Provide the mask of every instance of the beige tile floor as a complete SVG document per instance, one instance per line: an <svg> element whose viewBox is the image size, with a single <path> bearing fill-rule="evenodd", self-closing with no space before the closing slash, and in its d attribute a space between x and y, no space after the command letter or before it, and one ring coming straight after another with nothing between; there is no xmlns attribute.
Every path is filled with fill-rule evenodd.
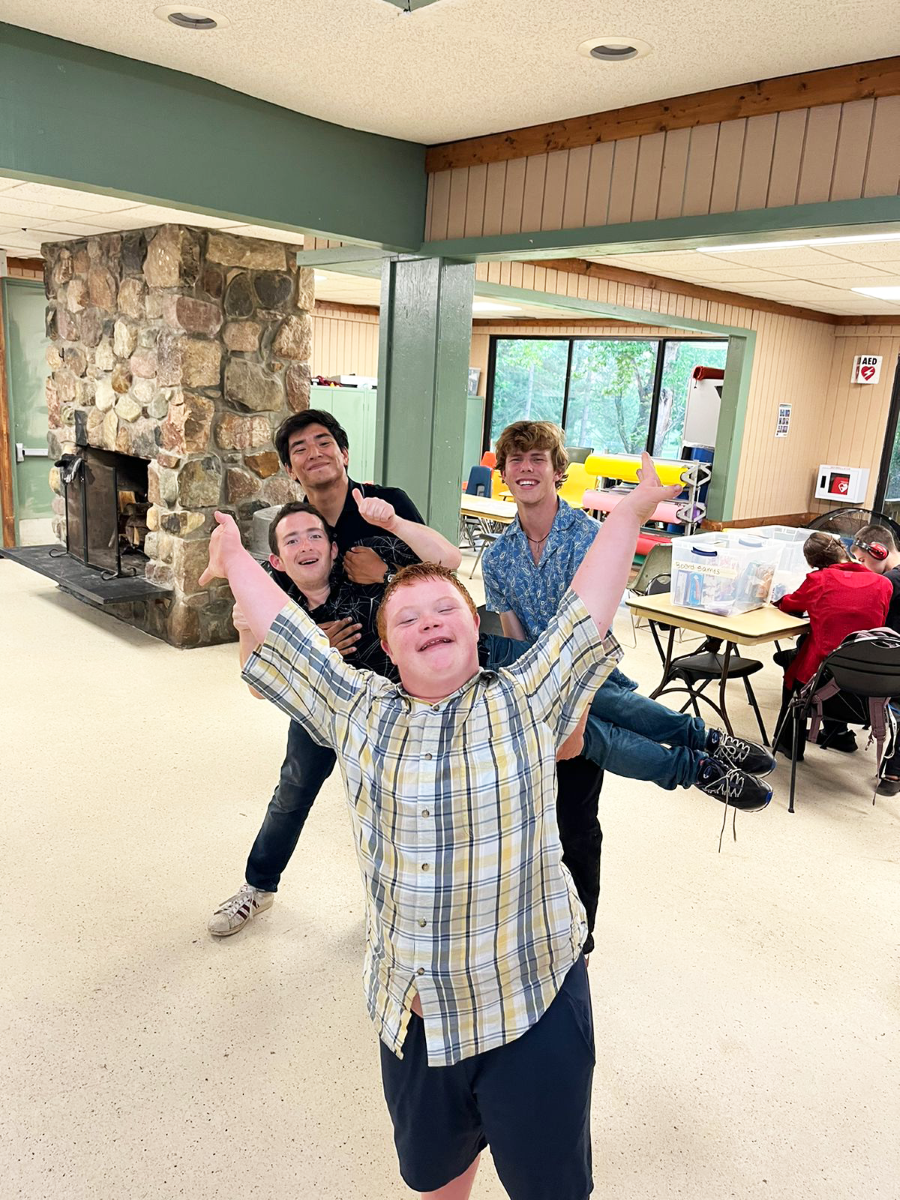
<svg viewBox="0 0 900 1200"><path fill-rule="evenodd" d="M204 932L208 915L237 885L281 760L286 723L276 710L245 695L237 679L233 646L181 653L92 611L15 564L0 560L0 851L4 892L0 989L0 1195L28 1200L246 1200L256 1197L387 1200L408 1195L398 1178L378 1078L376 1046L361 993L362 896L338 782L330 781L316 806L273 909L229 942L214 942ZM604 886L592 979L598 1049L593 1120L597 1196L607 1200L869 1200L900 1195L900 1110L897 979L899 801L871 802L872 753L847 757L812 749L802 770L797 814L786 813L784 765L774 775L778 796L767 811L738 819L738 841L716 851L722 808L692 790L674 794L609 776L603 792ZM649 689L660 666L645 632L626 666ZM771 716L780 680L769 664L756 689ZM478 1200L503 1196L488 1162L474 1190ZM735 700L739 732L753 732L749 710Z"/></svg>

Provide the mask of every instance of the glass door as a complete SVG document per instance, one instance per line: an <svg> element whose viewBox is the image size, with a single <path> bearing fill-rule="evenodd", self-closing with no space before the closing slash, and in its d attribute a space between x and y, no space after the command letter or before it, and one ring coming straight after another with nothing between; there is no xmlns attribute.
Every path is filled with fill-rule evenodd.
<svg viewBox="0 0 900 1200"><path fill-rule="evenodd" d="M17 545L49 544L53 541L51 524L53 495L49 482L50 463L47 449L48 413L45 388L47 375L45 322L46 300L43 287L36 283L5 278L2 282L7 360L7 382L13 457L9 467L12 474ZM8 464L0 464L5 471Z"/></svg>

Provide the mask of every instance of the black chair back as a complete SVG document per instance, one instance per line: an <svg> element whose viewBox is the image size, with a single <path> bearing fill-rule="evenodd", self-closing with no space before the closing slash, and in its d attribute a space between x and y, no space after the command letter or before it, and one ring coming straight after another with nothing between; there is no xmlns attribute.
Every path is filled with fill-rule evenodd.
<svg viewBox="0 0 900 1200"><path fill-rule="evenodd" d="M888 630L872 630L863 635L851 635L851 640L846 641L825 660L824 667L842 690L858 696L878 698L900 696L900 635Z"/></svg>

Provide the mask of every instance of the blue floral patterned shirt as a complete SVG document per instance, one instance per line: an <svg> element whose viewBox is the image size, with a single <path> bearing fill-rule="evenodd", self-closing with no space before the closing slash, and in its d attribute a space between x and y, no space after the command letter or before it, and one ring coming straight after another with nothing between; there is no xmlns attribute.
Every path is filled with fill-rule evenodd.
<svg viewBox="0 0 900 1200"><path fill-rule="evenodd" d="M534 563L528 543L517 516L504 532L486 551L483 558L483 572L487 609L499 613L513 611L521 623L529 640L536 639L547 627L556 614L577 570L600 528L599 523L582 511L574 509L560 498L558 510L539 561Z"/></svg>

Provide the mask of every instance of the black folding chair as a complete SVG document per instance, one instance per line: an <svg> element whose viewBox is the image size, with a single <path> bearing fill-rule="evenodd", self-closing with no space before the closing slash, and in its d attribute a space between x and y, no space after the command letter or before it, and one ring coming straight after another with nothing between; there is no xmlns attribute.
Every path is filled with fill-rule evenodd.
<svg viewBox="0 0 900 1200"><path fill-rule="evenodd" d="M737 655L735 643L726 643L724 654L719 652L720 642L707 638L707 649L673 657L674 630L672 626L651 620L650 628L663 664L663 676L659 686L650 696L653 700L664 694L687 693L688 698L679 711L684 712L691 706L697 718L701 718L700 700L710 706L718 716L729 734L734 734L724 703L725 687L730 679L739 679L743 681L748 701L755 714L764 746L769 744L763 719L748 677L764 668L761 661ZM648 595L669 591L670 584L664 577L651 582L647 590ZM719 681L719 703L705 694L705 689L715 681ZM667 647L664 651L656 626L669 634ZM673 682L680 682L683 686L669 686Z"/></svg>
<svg viewBox="0 0 900 1200"><path fill-rule="evenodd" d="M842 703L838 711L832 703L828 717L870 728L877 743L878 769L892 750L896 724L888 710L891 698L900 695L900 635L887 628L880 628L852 634L821 663L814 677L793 696L777 728L774 739L777 743L788 720L792 721L792 746L789 812L794 813L795 784L801 729L805 732L806 719L812 712L811 740L815 737L822 714L824 702L840 696Z"/></svg>

